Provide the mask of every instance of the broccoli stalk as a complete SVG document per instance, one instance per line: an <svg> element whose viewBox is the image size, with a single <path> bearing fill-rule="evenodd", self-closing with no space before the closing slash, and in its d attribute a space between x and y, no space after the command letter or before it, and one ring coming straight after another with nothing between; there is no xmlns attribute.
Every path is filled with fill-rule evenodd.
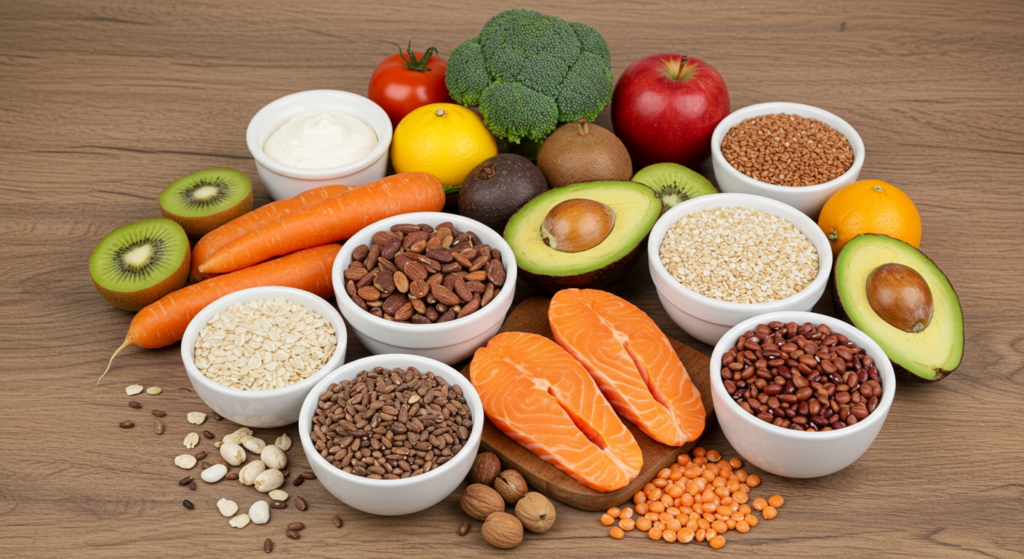
<svg viewBox="0 0 1024 559"><path fill-rule="evenodd" d="M513 150L520 141L537 146L560 124L584 119L592 122L610 101L612 92L611 61L607 43L597 31L585 25L531 11L516 9L499 13L487 22L479 36L465 41L454 50L449 58L446 73L446 84L454 101L469 106L479 106L484 122L495 136L505 139Z"/></svg>

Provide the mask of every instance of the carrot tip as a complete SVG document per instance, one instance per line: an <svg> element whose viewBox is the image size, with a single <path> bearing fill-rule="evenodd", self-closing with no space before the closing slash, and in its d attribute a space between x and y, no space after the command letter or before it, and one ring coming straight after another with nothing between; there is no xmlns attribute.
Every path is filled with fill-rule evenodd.
<svg viewBox="0 0 1024 559"><path fill-rule="evenodd" d="M134 345L132 337L130 331L121 346L116 350L110 359L107 367L103 373L99 378L96 383L97 386L106 374L109 370L111 366L114 359L123 349L129 346Z"/></svg>

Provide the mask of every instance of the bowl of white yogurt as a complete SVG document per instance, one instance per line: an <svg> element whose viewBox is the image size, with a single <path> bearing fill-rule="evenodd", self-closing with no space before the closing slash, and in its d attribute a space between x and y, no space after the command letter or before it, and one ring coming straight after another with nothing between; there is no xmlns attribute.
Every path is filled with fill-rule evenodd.
<svg viewBox="0 0 1024 559"><path fill-rule="evenodd" d="M335 90L309 90L288 95L271 102L254 115L247 128L247 145L254 159L263 186L274 200L290 198L304 191L321 186L339 184L357 186L385 177L392 135L390 118L378 104L358 94Z"/></svg>

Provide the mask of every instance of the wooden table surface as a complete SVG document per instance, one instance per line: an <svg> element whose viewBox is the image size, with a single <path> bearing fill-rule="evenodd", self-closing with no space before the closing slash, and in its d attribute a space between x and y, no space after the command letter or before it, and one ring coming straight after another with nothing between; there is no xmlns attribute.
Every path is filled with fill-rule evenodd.
<svg viewBox="0 0 1024 559"><path fill-rule="evenodd" d="M269 525L232 529L213 507L219 497L235 498L244 509L257 497L253 490L227 481L192 492L175 482L185 474L171 463L188 431L186 412L206 409L186 380L177 345L158 350L127 349L100 387L94 382L124 335L132 315L106 305L90 284L86 260L100 237L125 223L160 216L156 199L165 184L191 171L216 166L237 167L254 179L257 205L268 202L243 139L249 118L265 103L291 92L324 87L364 93L373 67L411 37L420 49L433 43L445 56L502 7L496 2L472 2L461 8L434 0L407 3L401 10L370 2L198 2L3 0L0 4L0 264L0 369L4 385L0 397L0 557L246 557L261 554L264 538L274 538L277 555L388 557L406 553L452 557L503 556L713 555L705 544L681 548L631 533L625 541L612 541L596 515L559 506L556 527L505 553L484 544L476 521L471 536L455 535L464 518L456 494L424 513L400 518L371 517L340 504L315 480L289 492L307 498L310 509L276 511ZM851 468L818 480L789 480L767 474L754 496L784 495L779 517L745 534L730 533L724 554L833 557L902 556L1021 557L1020 508L1024 492L1022 422L1022 221L1021 159L1024 154L1024 5L1019 2L832 2L600 3L571 0L554 7L530 1L524 5L596 27L610 44L615 77L637 57L660 51L680 52L710 61L727 80L733 108L780 99L817 105L840 115L860 131L869 152L861 176L897 184L915 200L924 222L923 250L944 270L962 298L968 347L961 369L938 384L899 382L895 404L873 446ZM611 289L645 309L669 334L710 353L675 326L661 309L642 260ZM145 409L130 410L124 387L135 382L164 388L159 396L138 395ZM716 426L705 436L705 446L733 454ZM297 519L308 525L298 542L284 538L284 524ZM153 434L151 408L167 410L165 435ZM235 427L210 419L203 427L220 437ZM298 446L289 452L293 473L306 465ZM367 355L350 334L349 360ZM827 294L815 310L832 313ZM346 521L339 531L329 521L335 513ZM127 418L139 425L130 431L117 428ZM282 430L259 430L269 441ZM185 497L195 502L196 511L182 508ZM521 284L517 299L535 293ZM214 450L205 438L196 450Z"/></svg>

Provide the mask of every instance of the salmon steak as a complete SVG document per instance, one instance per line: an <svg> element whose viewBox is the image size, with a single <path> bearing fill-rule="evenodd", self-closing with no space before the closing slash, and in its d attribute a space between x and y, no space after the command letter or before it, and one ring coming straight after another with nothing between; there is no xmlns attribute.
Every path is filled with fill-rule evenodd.
<svg viewBox="0 0 1024 559"><path fill-rule="evenodd" d="M594 381L584 368L558 344L538 334L510 332L497 335L476 352L470 365L470 379L480 396L486 415L495 426L516 442L586 486L598 491L607 492L623 488L636 478L642 466L642 453L634 437L602 395Z"/></svg>
<svg viewBox="0 0 1024 559"><path fill-rule="evenodd" d="M704 430L706 414L699 391L693 383L669 340L653 321L640 309L621 298L600 290L564 289L555 294L550 304L548 318L556 341L583 366L617 412L655 440L669 446L680 446L699 437Z"/></svg>

